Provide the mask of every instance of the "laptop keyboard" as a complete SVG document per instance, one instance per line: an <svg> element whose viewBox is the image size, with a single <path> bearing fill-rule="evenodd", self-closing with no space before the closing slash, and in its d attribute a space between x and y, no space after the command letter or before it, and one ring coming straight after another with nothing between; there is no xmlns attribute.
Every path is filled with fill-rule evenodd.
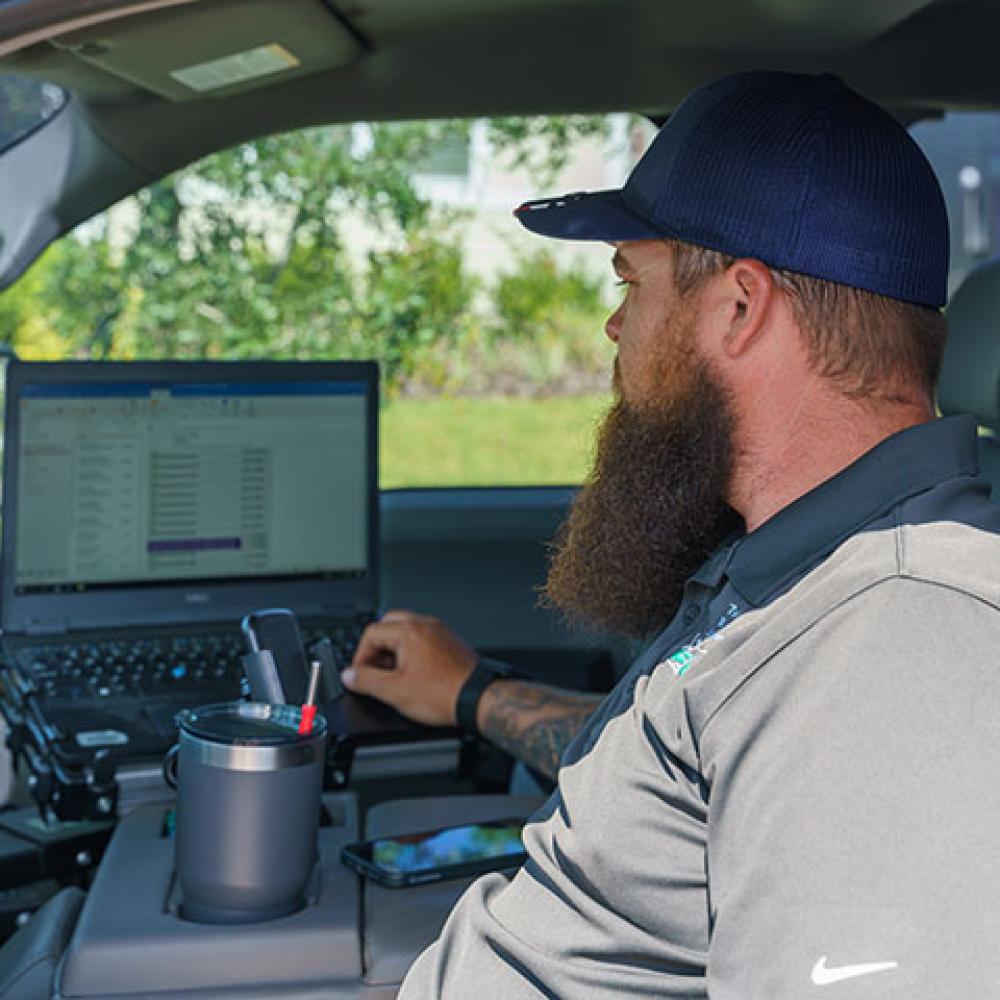
<svg viewBox="0 0 1000 1000"><path fill-rule="evenodd" d="M145 697L174 693L218 691L224 699L238 695L241 672L240 662L243 646L240 636L226 633L201 635L197 637L160 636L131 640L121 638L83 643L48 643L21 649L17 656L19 664L44 698L54 701L75 701L124 696Z"/></svg>
<svg viewBox="0 0 1000 1000"><path fill-rule="evenodd" d="M73 704L127 700L140 701L167 695L194 703L229 700L240 697L242 673L241 657L246 649L242 635L232 630L180 635L176 633L135 637L115 636L75 642L43 642L21 647L15 655L24 677L31 680L40 697L49 704ZM350 621L325 623L321 626L302 626L301 631L307 648L323 637L331 638L339 668L348 665L368 618Z"/></svg>

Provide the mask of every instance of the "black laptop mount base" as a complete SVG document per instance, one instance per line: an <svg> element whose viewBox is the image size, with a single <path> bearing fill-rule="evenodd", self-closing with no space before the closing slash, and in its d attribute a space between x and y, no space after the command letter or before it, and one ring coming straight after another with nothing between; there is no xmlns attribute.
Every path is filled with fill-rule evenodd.
<svg viewBox="0 0 1000 1000"><path fill-rule="evenodd" d="M81 748L53 730L45 721L37 705L36 692L8 668L0 671L0 711L8 728L6 741L15 771L24 773L27 787L44 822L113 819L117 813L119 790L116 774L118 755L113 748L103 747L89 749Z"/></svg>

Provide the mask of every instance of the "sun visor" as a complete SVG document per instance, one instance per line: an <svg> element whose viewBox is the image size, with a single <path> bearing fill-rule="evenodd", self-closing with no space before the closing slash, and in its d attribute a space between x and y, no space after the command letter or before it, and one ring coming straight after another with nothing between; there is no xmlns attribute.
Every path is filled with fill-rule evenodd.
<svg viewBox="0 0 1000 1000"><path fill-rule="evenodd" d="M348 65L366 51L362 39L349 25L316 0L244 0L237 2L201 3L120 18L51 39L51 43L101 70L168 99L180 102L230 95Z"/></svg>

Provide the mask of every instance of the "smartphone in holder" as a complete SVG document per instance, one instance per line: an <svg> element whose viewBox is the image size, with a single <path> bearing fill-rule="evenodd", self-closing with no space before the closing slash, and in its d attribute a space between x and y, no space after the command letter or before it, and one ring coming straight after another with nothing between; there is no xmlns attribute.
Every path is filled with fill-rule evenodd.
<svg viewBox="0 0 1000 1000"><path fill-rule="evenodd" d="M300 705L306 701L309 673L309 666L297 620L293 612L288 609L278 608L255 611L245 616L240 625L250 653L270 652L284 703Z"/></svg>
<svg viewBox="0 0 1000 1000"><path fill-rule="evenodd" d="M383 886L397 888L521 867L526 858L521 837L525 821L522 817L497 820L443 828L410 834L382 837L344 847L341 853L341 862Z"/></svg>

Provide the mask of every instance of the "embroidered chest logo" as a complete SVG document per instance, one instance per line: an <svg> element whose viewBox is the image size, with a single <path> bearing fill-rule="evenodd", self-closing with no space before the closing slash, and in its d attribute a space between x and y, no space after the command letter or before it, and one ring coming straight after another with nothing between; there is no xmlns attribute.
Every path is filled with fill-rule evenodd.
<svg viewBox="0 0 1000 1000"><path fill-rule="evenodd" d="M676 677L682 677L688 671L695 661L708 647L711 642L719 640L721 632L742 613L742 609L735 603L731 603L725 612L707 632L699 632L685 645L661 661L658 667L669 665Z"/></svg>

